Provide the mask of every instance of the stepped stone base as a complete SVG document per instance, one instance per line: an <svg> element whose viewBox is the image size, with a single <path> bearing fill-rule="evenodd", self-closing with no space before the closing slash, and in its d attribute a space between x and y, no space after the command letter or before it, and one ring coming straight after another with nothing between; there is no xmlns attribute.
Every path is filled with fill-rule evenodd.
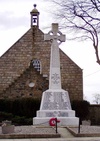
<svg viewBox="0 0 100 141"><path fill-rule="evenodd" d="M59 126L78 126L79 124L79 118L75 117L58 117L56 118L61 121L58 123L56 124ZM49 122L52 117L41 117L43 118L39 117L35 117L34 119L33 117L33 125L39 126L43 126L41 125L46 126L50 126Z"/></svg>
<svg viewBox="0 0 100 141"><path fill-rule="evenodd" d="M61 90L56 89L58 90L50 90L50 89L46 91L43 94L43 95L41 103L40 109L41 110L37 111L37 117L33 118L33 125L47 125L48 127L50 119L55 117L56 118L61 121L60 122L59 124L58 122L58 126L78 126L79 124L79 118L75 117L75 110L74 112L71 108L68 92L64 90L60 89Z"/></svg>
<svg viewBox="0 0 100 141"><path fill-rule="evenodd" d="M42 117L40 118L45 117L75 117L75 111L73 110L40 110L38 111L37 112L37 117Z"/></svg>

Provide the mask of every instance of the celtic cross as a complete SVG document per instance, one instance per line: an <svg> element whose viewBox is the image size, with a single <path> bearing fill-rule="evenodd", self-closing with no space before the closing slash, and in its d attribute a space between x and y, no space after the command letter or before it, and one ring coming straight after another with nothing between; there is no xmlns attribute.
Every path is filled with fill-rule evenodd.
<svg viewBox="0 0 100 141"><path fill-rule="evenodd" d="M50 40L52 41L51 46L51 52L50 63L50 67L49 82L49 89L61 89L61 80L60 65L60 60L59 49L59 45L63 42L65 41L65 35L62 34L58 29L58 25L57 23L53 23L52 25L52 29L49 33L44 35L44 40Z"/></svg>

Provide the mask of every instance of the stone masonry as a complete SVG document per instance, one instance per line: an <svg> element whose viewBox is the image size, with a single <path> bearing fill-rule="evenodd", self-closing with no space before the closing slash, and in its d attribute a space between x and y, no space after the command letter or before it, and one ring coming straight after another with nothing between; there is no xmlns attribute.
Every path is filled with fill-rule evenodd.
<svg viewBox="0 0 100 141"><path fill-rule="evenodd" d="M48 89L49 70L50 62L50 52L51 42L49 41L44 41L44 33L40 30L38 26L32 26L22 37L5 52L0 58L0 98L11 98L32 97L41 97L43 91L47 89ZM61 50L60 51L60 58L61 62L60 66L61 72L62 90L63 89L69 92L69 96L71 101L74 100L82 100L83 98L83 76L82 69L74 62ZM40 72L36 72L36 69L31 65L32 60L36 59L40 61ZM29 88L29 86L28 86L31 81L35 83L35 85L33 88ZM44 85L41 87L41 91L40 88L41 85Z"/></svg>

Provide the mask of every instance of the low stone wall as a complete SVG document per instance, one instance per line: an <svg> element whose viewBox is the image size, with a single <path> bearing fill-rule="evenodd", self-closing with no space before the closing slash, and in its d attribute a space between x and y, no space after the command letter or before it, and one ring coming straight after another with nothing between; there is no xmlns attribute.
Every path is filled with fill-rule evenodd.
<svg viewBox="0 0 100 141"><path fill-rule="evenodd" d="M91 124L94 125L100 125L100 105L99 105L93 104L95 105L90 105L89 110L90 111L88 119L89 118L91 120Z"/></svg>

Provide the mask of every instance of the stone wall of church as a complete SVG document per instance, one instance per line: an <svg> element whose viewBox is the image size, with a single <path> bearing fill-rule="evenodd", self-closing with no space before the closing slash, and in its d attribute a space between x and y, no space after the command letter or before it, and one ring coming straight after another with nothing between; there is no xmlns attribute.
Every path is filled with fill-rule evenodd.
<svg viewBox="0 0 100 141"><path fill-rule="evenodd" d="M81 69L67 56L61 51L60 53L61 59L61 68L62 88L68 91L70 96L71 101L76 100L82 100L83 98L83 76L82 69Z"/></svg>
<svg viewBox="0 0 100 141"><path fill-rule="evenodd" d="M42 84L46 82L47 83L46 79L49 80L49 72L50 60L50 56L51 42L49 41L44 41L44 33L40 30L39 29L34 27L35 28L31 29L20 39L0 58L0 98L4 96L5 97L12 97L32 96L36 97L41 96L43 91L49 87L45 85L45 89L37 90L38 89L40 89L40 83ZM82 100L83 98L83 78L82 69L78 66L65 54L60 50L61 70L62 87L63 89L68 91L69 92L69 96L71 100ZM41 75L40 75L33 70L33 73L28 70L31 60L35 60L35 59L39 60L41 65ZM38 87L36 89L35 91L35 87L31 89L27 86L27 82L32 78L35 82L39 82L34 85ZM45 78L41 77L43 76L47 77Z"/></svg>
<svg viewBox="0 0 100 141"><path fill-rule="evenodd" d="M47 80L44 78L42 76L38 71L34 69L33 65L31 64L29 68L19 77L4 91L1 98L14 98L12 99L16 98L31 97L38 98L40 99L43 92L44 91L47 89L48 89L48 80ZM34 86L30 87L30 86L33 82L34 84Z"/></svg>
<svg viewBox="0 0 100 141"><path fill-rule="evenodd" d="M32 33L31 29L25 33L20 39L5 52L0 58L0 94L1 94L3 90L7 88L13 81L14 83L14 80L22 74L25 69L29 67L30 62L32 55ZM9 36L8 38L10 38Z"/></svg>

